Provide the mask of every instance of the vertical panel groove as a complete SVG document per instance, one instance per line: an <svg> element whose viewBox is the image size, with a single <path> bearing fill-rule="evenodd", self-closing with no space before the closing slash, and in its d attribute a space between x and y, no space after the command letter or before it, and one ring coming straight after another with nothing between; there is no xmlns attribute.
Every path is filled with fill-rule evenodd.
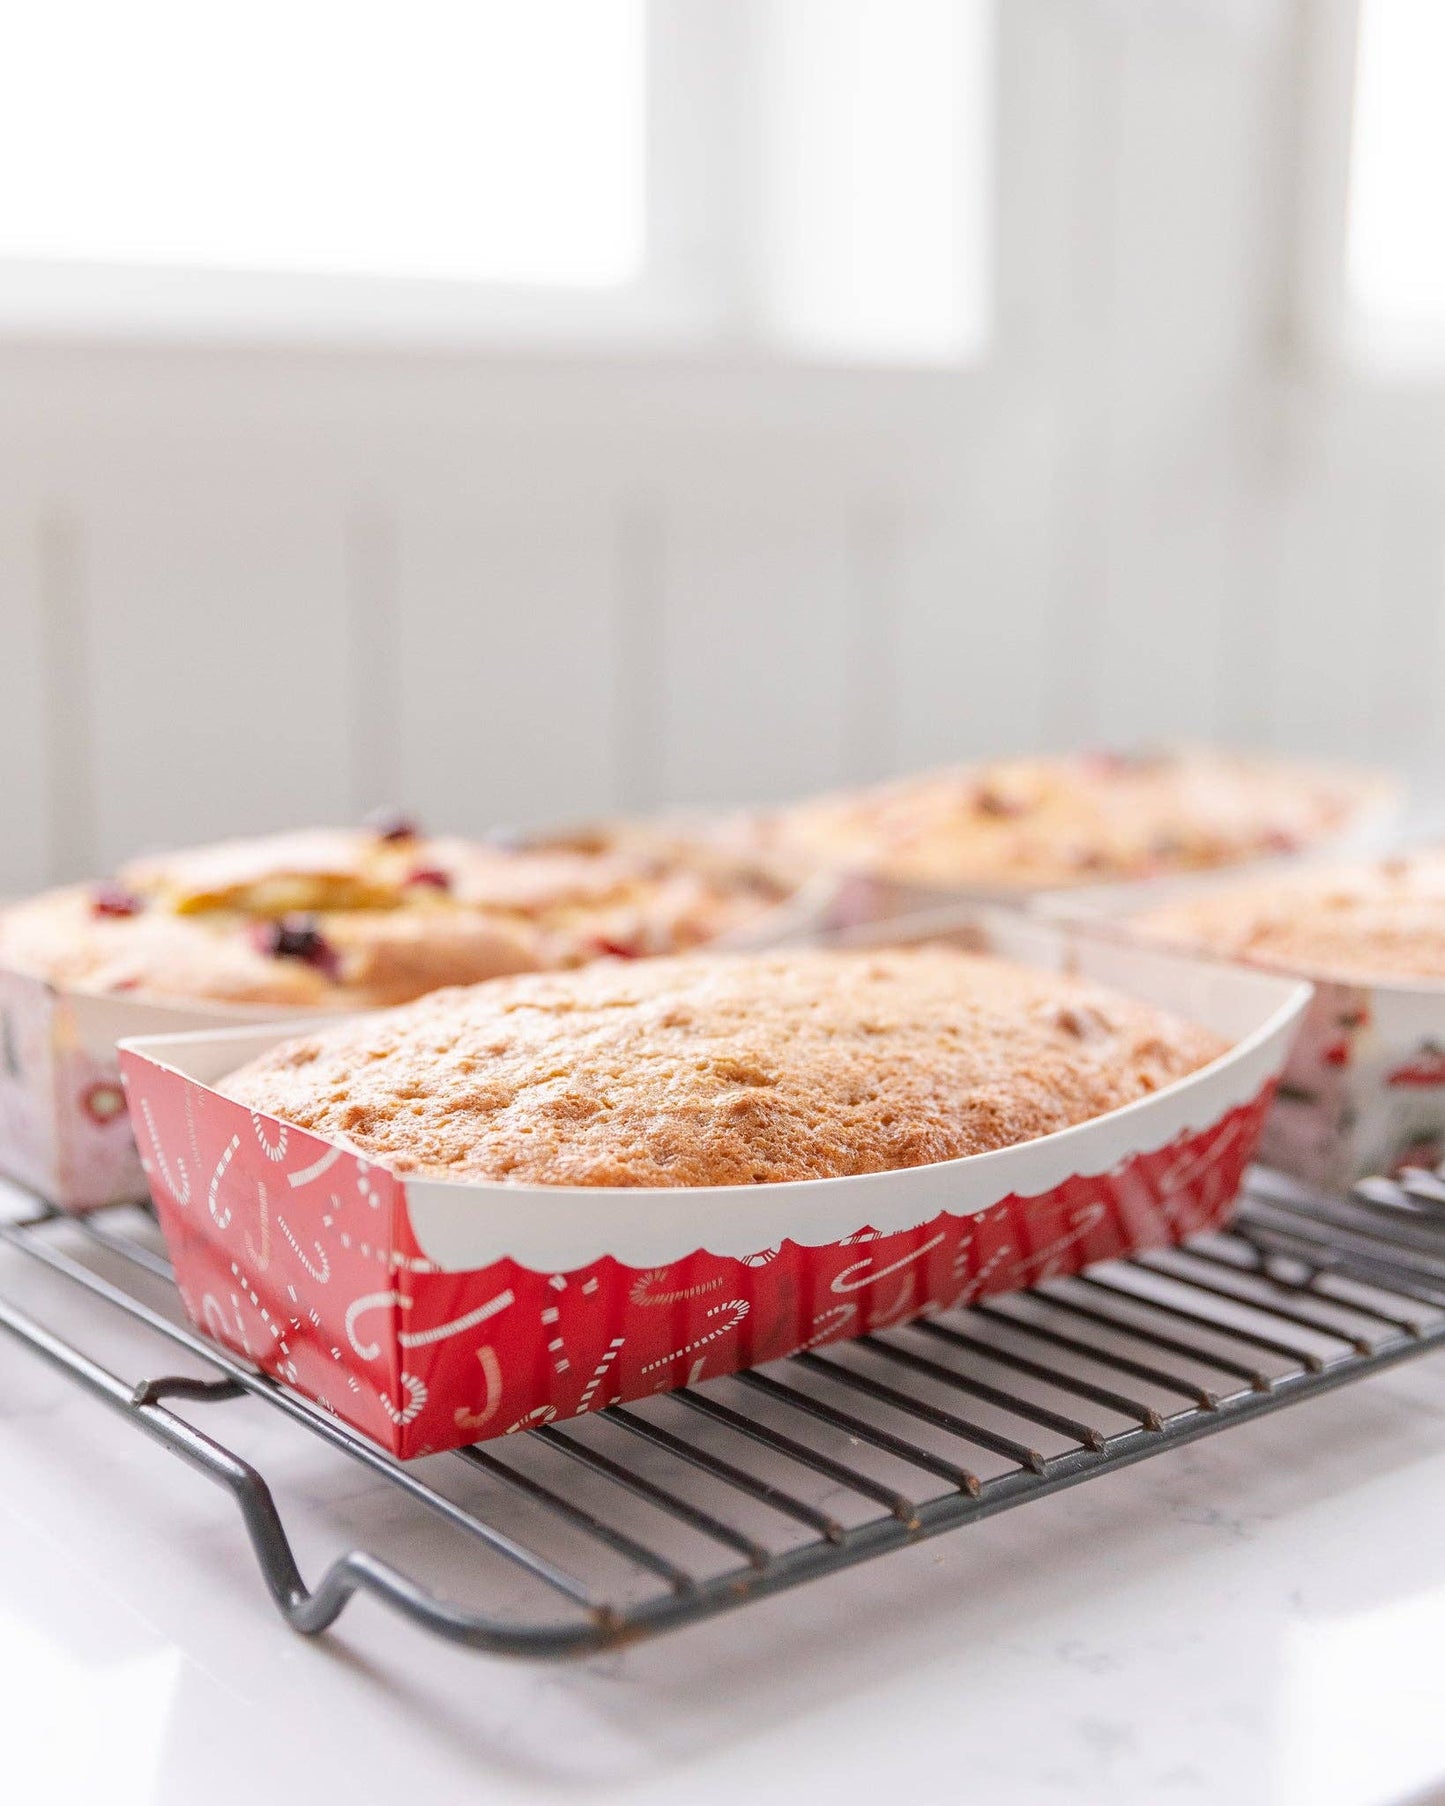
<svg viewBox="0 0 1445 1806"><path fill-rule="evenodd" d="M401 765L397 679L400 657L400 635L396 520L392 511L371 500L354 504L346 519L346 609L349 626L349 794L353 812L358 819L377 807L407 801L399 795Z"/></svg>
<svg viewBox="0 0 1445 1806"><path fill-rule="evenodd" d="M54 503L43 510L37 523L44 737L43 753L48 875L52 882L71 880L94 871L96 818L93 722L94 698L91 663L84 533L79 521L69 509Z"/></svg>
<svg viewBox="0 0 1445 1806"><path fill-rule="evenodd" d="M619 509L616 534L616 587L614 599L617 641L615 779L619 805L628 810L646 810L659 805L662 761L661 700L666 677L665 598L666 523L662 504L654 497L636 498Z"/></svg>
<svg viewBox="0 0 1445 1806"><path fill-rule="evenodd" d="M902 530L896 508L874 499L854 507L847 522L848 592L848 657L845 669L844 732L844 779L857 782L874 780L893 771L898 747L898 654L896 633Z"/></svg>

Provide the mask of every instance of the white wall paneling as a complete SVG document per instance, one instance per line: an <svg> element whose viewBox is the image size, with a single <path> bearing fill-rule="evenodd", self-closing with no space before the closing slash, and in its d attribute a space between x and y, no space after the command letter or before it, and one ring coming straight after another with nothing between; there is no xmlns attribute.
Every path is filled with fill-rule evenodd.
<svg viewBox="0 0 1445 1806"><path fill-rule="evenodd" d="M237 458L226 446L141 447L91 476L82 502L85 525L84 600L90 667L97 842L91 852L104 866L157 839L205 835L219 817L241 829L347 816L352 806L346 524L341 492L305 459L275 446Z"/></svg>
<svg viewBox="0 0 1445 1806"><path fill-rule="evenodd" d="M529 826L615 807L619 786L618 704L620 517L618 499L602 481L578 484L576 473L483 457L447 468L440 482L433 467L407 475L408 492L397 514L395 648L400 754L395 795L424 801L429 818L470 831L501 823Z"/></svg>
<svg viewBox="0 0 1445 1806"><path fill-rule="evenodd" d="M827 369L739 356L571 357L0 344L0 890L103 867L138 847L407 804L440 828L539 823L620 807L772 797L962 754L1185 732L1396 760L1430 782L1445 756L1435 697L1445 676L1442 397L1398 397L1293 360L1282 330L1301 259L1288 241L1320 125L1306 66L1313 9L1284 3L1156 8L1102 0L1011 0L999 12L997 339L984 365L967 371Z"/></svg>
<svg viewBox="0 0 1445 1806"><path fill-rule="evenodd" d="M0 893L40 883L58 861L51 841L53 772L52 716L47 707L53 676L64 665L69 648L57 643L62 638L64 613L46 593L47 577L53 585L58 522L53 523L48 544L42 539L40 506L12 472L0 508L0 850Z"/></svg>
<svg viewBox="0 0 1445 1806"><path fill-rule="evenodd" d="M663 794L685 804L780 798L802 787L821 788L840 782L848 767L852 560L847 518L842 507L776 493L752 497L714 498L670 510L665 561L661 767Z"/></svg>

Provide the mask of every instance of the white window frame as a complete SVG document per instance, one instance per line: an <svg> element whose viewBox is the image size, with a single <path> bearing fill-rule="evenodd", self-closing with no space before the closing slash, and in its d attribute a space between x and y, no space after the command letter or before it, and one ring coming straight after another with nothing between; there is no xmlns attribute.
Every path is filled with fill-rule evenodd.
<svg viewBox="0 0 1445 1806"><path fill-rule="evenodd" d="M1357 76L1360 0L1309 0L1300 7L1301 57L1298 176L1295 230L1289 279L1289 326L1299 372L1328 382L1360 388L1445 394L1445 335L1399 335L1358 313L1348 292L1349 226L1354 97Z"/></svg>
<svg viewBox="0 0 1445 1806"><path fill-rule="evenodd" d="M663 357L704 352L751 362L811 361L768 341L747 192L751 176L737 134L760 79L754 0L647 0L648 110L645 268L637 281L613 289L295 273L213 270L0 259L0 343L47 340L174 345L241 344L348 349L432 349L440 352Z"/></svg>

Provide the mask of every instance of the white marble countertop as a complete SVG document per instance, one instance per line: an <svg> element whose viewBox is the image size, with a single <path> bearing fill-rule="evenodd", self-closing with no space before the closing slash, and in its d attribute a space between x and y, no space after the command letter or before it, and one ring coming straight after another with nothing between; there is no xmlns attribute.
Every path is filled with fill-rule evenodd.
<svg viewBox="0 0 1445 1806"><path fill-rule="evenodd" d="M1436 1355L1000 1517L634 1650L567 1667L536 1667L479 1657L435 1643L362 1600L319 1642L290 1634L268 1603L230 1501L0 1334L0 1696L6 1707L5 1797L37 1806L73 1800L223 1806L269 1799L458 1802L921 1802L1230 1802L1232 1806L1365 1806L1445 1800L1445 1723L1438 1686L1445 1640L1445 1356ZM302 1546L308 1576L345 1541L345 1499L332 1492L331 1540ZM12 1255L0 1259L0 1291L20 1302L31 1282ZM124 1339L112 1337L103 1356L125 1371Z"/></svg>

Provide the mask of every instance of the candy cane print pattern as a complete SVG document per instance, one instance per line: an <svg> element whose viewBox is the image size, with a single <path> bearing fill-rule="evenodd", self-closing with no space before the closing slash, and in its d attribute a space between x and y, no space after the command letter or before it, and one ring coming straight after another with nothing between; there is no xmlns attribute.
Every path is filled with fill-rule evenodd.
<svg viewBox="0 0 1445 1806"><path fill-rule="evenodd" d="M801 1344L799 1352L811 1349L823 1343L841 1338L845 1329L857 1315L859 1307L856 1301L849 1301L831 1307L815 1316L809 1338Z"/></svg>
<svg viewBox="0 0 1445 1806"><path fill-rule="evenodd" d="M570 1371L570 1362L561 1325L562 1310L559 1304L543 1305L539 1313L539 1323L543 1334L546 1338L548 1352L551 1356L554 1372L560 1374ZM562 1273L552 1273L547 1278L547 1286L555 1295L567 1291L567 1279Z"/></svg>
<svg viewBox="0 0 1445 1806"><path fill-rule="evenodd" d="M307 1166L287 1175L288 1185L293 1188L300 1188L328 1171L342 1157L342 1149L334 1146L329 1148L316 1160Z"/></svg>
<svg viewBox="0 0 1445 1806"><path fill-rule="evenodd" d="M515 1302L515 1294L507 1288L479 1307L452 1321L415 1333L398 1332L397 1341L401 1346L411 1348L429 1345L459 1334L489 1319ZM346 1336L353 1350L364 1360L371 1361L380 1355L381 1349L378 1343L363 1343L358 1339L355 1326L360 1316L371 1310L392 1306L409 1311L415 1302L410 1296L391 1290L363 1295L347 1307L344 1320Z"/></svg>
<svg viewBox="0 0 1445 1806"><path fill-rule="evenodd" d="M631 1303L646 1306L663 1306L682 1302L702 1295L725 1284L725 1275L719 1274L690 1286L663 1292L652 1289L666 1278L670 1269L664 1267L647 1270L634 1279L629 1295Z"/></svg>
<svg viewBox="0 0 1445 1806"><path fill-rule="evenodd" d="M379 1403L393 1423L399 1427L403 1427L413 1422L423 1411L428 1401L428 1390L424 1382L415 1376L403 1371L399 1376L400 1389L406 1394L407 1403L400 1407L393 1403L388 1393L383 1390L378 1393Z"/></svg>
<svg viewBox="0 0 1445 1806"><path fill-rule="evenodd" d="M251 1124L261 1151L268 1161L278 1162L285 1157L289 1133L288 1126L282 1122L276 1125L278 1133L275 1142L268 1140L260 1115L252 1110L249 1114Z"/></svg>
<svg viewBox="0 0 1445 1806"><path fill-rule="evenodd" d="M1196 1139L1158 1176L1158 1208L1171 1234L1181 1238L1211 1223L1238 1185L1238 1173L1235 1162L1223 1158L1247 1132L1257 1127L1257 1119L1236 1115L1210 1136Z"/></svg>
<svg viewBox="0 0 1445 1806"><path fill-rule="evenodd" d="M283 1217L277 1213L277 1226L288 1243L300 1264L313 1281L320 1285L328 1283L331 1273L329 1258L319 1242L313 1241L312 1245L321 1263L319 1268L312 1264ZM262 1193L264 1205L264 1187Z"/></svg>
<svg viewBox="0 0 1445 1806"><path fill-rule="evenodd" d="M1027 1266L1032 1275L1030 1283L1036 1285L1060 1276L1059 1256L1082 1241L1107 1213L1108 1205L1104 1200L1096 1200L1076 1210L1070 1228L1043 1248L1032 1253L1028 1258Z"/></svg>
<svg viewBox="0 0 1445 1806"><path fill-rule="evenodd" d="M602 1355L582 1394L576 1410L576 1414L585 1413L591 1406L594 1395L626 1341L625 1337L612 1338L607 1350Z"/></svg>
<svg viewBox="0 0 1445 1806"><path fill-rule="evenodd" d="M489 1319L515 1303L515 1293L508 1287L481 1306L452 1321L415 1333L400 1332L397 1339L401 1346L409 1348L427 1346L456 1335ZM413 1301L409 1298L401 1298L402 1308L410 1308Z"/></svg>
<svg viewBox="0 0 1445 1806"><path fill-rule="evenodd" d="M381 1200L369 1177L370 1168L367 1163L358 1159L356 1163L356 1178L358 1191L372 1209L378 1211L381 1207Z"/></svg>
<svg viewBox="0 0 1445 1806"><path fill-rule="evenodd" d="M455 1408L454 1420L458 1427L474 1436L480 1432L495 1415L501 1403L502 1376L498 1358L493 1347L488 1343L477 1350L477 1358L482 1370L486 1387L485 1399L480 1411L472 1412L464 1404Z"/></svg>
<svg viewBox="0 0 1445 1806"><path fill-rule="evenodd" d="M216 1339L222 1341L230 1341L230 1330L221 1306L213 1294L208 1292L201 1299L201 1316L206 1329Z"/></svg>
<svg viewBox="0 0 1445 1806"><path fill-rule="evenodd" d="M245 1271L234 1260L229 1263L231 1276L241 1288L250 1304L281 1353L288 1356L291 1352L281 1326L266 1305ZM232 1299L240 1323L240 1301L233 1292ZM319 1324L319 1319L314 1311L310 1314L314 1324ZM292 1323L299 1328L299 1323L293 1318Z"/></svg>
<svg viewBox="0 0 1445 1806"><path fill-rule="evenodd" d="M410 1301L394 1290L368 1294L357 1298L347 1308L344 1319L345 1333L352 1348L361 1359L368 1361L376 1360L381 1353L380 1343L363 1343L358 1339L355 1326L360 1316L371 1310L385 1307L410 1305Z"/></svg>
<svg viewBox="0 0 1445 1806"><path fill-rule="evenodd" d="M249 1229L244 1232L243 1241L247 1253L256 1269L261 1272L267 1271L270 1264L269 1208L267 1191L264 1183L258 1181L258 1195L260 1215L261 1244L259 1250L252 1241Z"/></svg>
<svg viewBox="0 0 1445 1806"><path fill-rule="evenodd" d="M234 1332L228 1323L223 1309L214 1295L208 1292L202 1298L202 1321L208 1332L217 1340L234 1346L238 1344L248 1357L253 1354L246 1332L239 1299L233 1293L230 1300L234 1316Z"/></svg>
<svg viewBox="0 0 1445 1806"><path fill-rule="evenodd" d="M945 1308L958 1309L970 1303L982 1293L988 1282L1003 1264L1014 1252L1012 1244L1005 1242L1000 1245L981 1266L976 1274L968 1280ZM963 1246L971 1244L970 1239Z"/></svg>
<svg viewBox="0 0 1445 1806"><path fill-rule="evenodd" d="M747 1300L735 1299L710 1308L705 1314L708 1319L731 1312L727 1322L695 1339L667 1355L644 1365L639 1371L640 1375L646 1375L698 1351L736 1329L751 1310Z"/></svg>
<svg viewBox="0 0 1445 1806"><path fill-rule="evenodd" d="M1167 1212L1171 1204L1175 1203L1175 1195L1218 1162L1220 1156L1238 1139L1244 1128L1242 1121L1237 1118L1225 1126L1217 1136L1187 1145L1176 1158L1159 1176L1160 1204Z"/></svg>
<svg viewBox="0 0 1445 1806"><path fill-rule="evenodd" d="M548 1335L547 1346L548 1352L553 1358L553 1370L560 1375L570 1370L570 1359L566 1353L565 1339L560 1332L560 1308L554 1305L543 1308L540 1313L540 1323L544 1334Z"/></svg>
<svg viewBox="0 0 1445 1806"><path fill-rule="evenodd" d="M870 1314L868 1322L869 1331L874 1332L891 1326L918 1313L919 1306L915 1302L917 1270L912 1269L903 1275L899 1291L892 1304Z"/></svg>
<svg viewBox="0 0 1445 1806"><path fill-rule="evenodd" d="M503 1433L507 1435L512 1435L552 1423L557 1415L556 1407L550 1404L535 1407L508 1427Z"/></svg>
<svg viewBox="0 0 1445 1806"><path fill-rule="evenodd" d="M179 1180L172 1174L156 1128L150 1100L143 1097L140 1101L140 1109L155 1160L165 1187L177 1205L183 1207L189 1206L191 1199L190 1179L184 1161L177 1155L176 1164L179 1174ZM191 1101L187 1092L187 1110Z"/></svg>
<svg viewBox="0 0 1445 1806"><path fill-rule="evenodd" d="M1011 1214L1007 1203L996 1206L969 1219L969 1229L960 1239L955 1250L952 1266L954 1279L962 1279L970 1261L970 1251L979 1233L991 1225L1009 1223Z"/></svg>
<svg viewBox="0 0 1445 1806"><path fill-rule="evenodd" d="M991 1226L1011 1223L1011 1214L1007 1204L996 1206L969 1219L969 1226L956 1245L951 1263L952 1280L960 1288L949 1302L940 1307L947 1309L959 1308L980 1294L988 1280L1014 1251L1012 1243L1005 1241L981 1264L978 1271L970 1277L968 1271L974 1257L973 1252L985 1230Z"/></svg>
<svg viewBox="0 0 1445 1806"><path fill-rule="evenodd" d="M233 1135L218 1162L210 1182L208 1193L208 1205L210 1214L218 1231L224 1231L230 1224L233 1214L229 1205L222 1210L218 1208L218 1190L224 1176L241 1144L239 1136Z"/></svg>
<svg viewBox="0 0 1445 1806"><path fill-rule="evenodd" d="M846 1268L832 1280L830 1289L836 1294L860 1290L877 1282L924 1256L946 1239L946 1231L941 1230L925 1244L886 1266L855 1280L851 1276L871 1267L873 1257L869 1257Z"/></svg>

